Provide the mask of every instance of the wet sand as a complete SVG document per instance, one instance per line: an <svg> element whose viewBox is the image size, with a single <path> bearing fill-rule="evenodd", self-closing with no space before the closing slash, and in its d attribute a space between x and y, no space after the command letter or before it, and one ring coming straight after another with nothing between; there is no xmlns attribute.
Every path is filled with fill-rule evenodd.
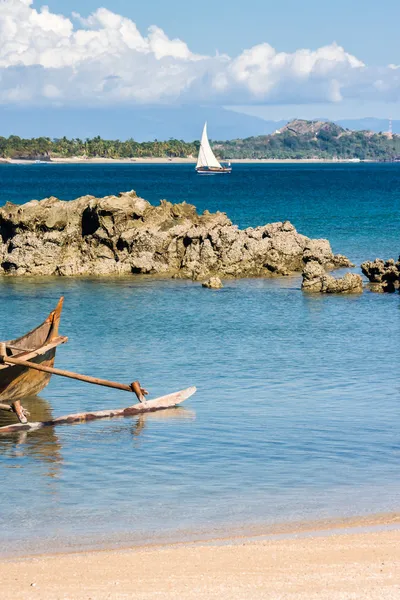
<svg viewBox="0 0 400 600"><path fill-rule="evenodd" d="M364 519L349 520L312 530L307 524L280 537L275 534L179 544L63 554L3 560L0 565L0 597L13 600L88 600L125 599L146 600L160 598L167 600L203 598L213 600L238 599L249 600L398 600L400 596L400 531L398 514Z"/></svg>

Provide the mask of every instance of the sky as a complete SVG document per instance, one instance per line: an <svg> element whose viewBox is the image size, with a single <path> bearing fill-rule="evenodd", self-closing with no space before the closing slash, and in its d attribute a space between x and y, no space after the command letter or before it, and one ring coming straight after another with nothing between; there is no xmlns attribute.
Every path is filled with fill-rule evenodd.
<svg viewBox="0 0 400 600"><path fill-rule="evenodd" d="M217 51L233 56L259 43L267 42L280 51L293 52L300 48L319 48L335 41L349 52L369 64L378 66L400 61L399 23L400 17L400 3L396 0L336 0L332 2L325 0L228 0L219 3L214 0L202 0L200 4L186 0L153 0L146 2L127 0L49 0L45 2L52 11L67 14L74 11L86 16L103 6L134 21L142 32L154 24L164 29L169 37L183 39L195 53L213 55ZM39 9L43 2L35 1L32 6Z"/></svg>
<svg viewBox="0 0 400 600"><path fill-rule="evenodd" d="M201 5L185 0L153 0L141 3L130 0L60 0L0 0L0 105L18 107L72 108L162 105L225 106L244 113L271 119L328 117L333 119L369 116L400 118L400 1L387 0L383 3L370 0L338 0L329 3L323 0L256 0L221 2L202 0Z"/></svg>

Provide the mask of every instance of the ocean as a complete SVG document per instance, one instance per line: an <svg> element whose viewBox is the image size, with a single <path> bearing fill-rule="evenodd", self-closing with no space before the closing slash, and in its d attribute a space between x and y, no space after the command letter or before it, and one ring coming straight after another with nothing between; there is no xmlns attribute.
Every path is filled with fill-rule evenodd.
<svg viewBox="0 0 400 600"><path fill-rule="evenodd" d="M399 295L364 294L355 296L304 295L300 289L301 277L225 281L222 291L204 290L198 282L135 276L128 278L0 278L0 340L17 336L37 325L64 294L65 300L61 331L70 341L58 350L56 366L126 383L138 378L154 397L196 384L198 391L182 408L142 417L108 420L0 437L0 553L22 553L209 537L226 532L256 530L279 523L360 515L400 510L399 379L398 375ZM288 219L306 236L329 238L334 252L345 254L358 265L365 259L397 257L400 251L400 164L235 165L231 177L197 177L191 165L115 165L0 165L0 202L23 202L52 195L68 200L86 194L102 196L132 189L154 204L161 199L195 204L199 210L223 211L242 228ZM25 401L35 421L90 409L113 408L131 403L131 397L121 392L54 377L39 399ZM9 422L12 417L0 414L0 426Z"/></svg>

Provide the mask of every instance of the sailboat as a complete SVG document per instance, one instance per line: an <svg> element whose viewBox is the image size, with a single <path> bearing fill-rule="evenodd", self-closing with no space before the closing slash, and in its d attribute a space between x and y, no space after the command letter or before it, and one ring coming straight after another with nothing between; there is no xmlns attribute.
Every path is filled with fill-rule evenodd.
<svg viewBox="0 0 400 600"><path fill-rule="evenodd" d="M210 146L207 134L207 121L204 126L200 146L198 158L196 166L196 172L200 174L227 174L232 172L232 168L230 162L227 163L227 166L223 166L216 158Z"/></svg>

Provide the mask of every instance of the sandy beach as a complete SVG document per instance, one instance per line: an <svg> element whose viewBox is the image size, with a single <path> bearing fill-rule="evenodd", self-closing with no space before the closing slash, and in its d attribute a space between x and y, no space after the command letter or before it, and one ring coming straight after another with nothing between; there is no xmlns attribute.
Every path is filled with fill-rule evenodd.
<svg viewBox="0 0 400 600"><path fill-rule="evenodd" d="M80 600L97 600L134 598L140 600L162 598L167 600L201 598L213 599L284 600L397 600L400 596L400 515L390 515L326 525L307 532L308 526L301 527L280 536L275 534L179 544L41 556L3 560L0 566L1 598L13 600L55 600L59 599Z"/></svg>

